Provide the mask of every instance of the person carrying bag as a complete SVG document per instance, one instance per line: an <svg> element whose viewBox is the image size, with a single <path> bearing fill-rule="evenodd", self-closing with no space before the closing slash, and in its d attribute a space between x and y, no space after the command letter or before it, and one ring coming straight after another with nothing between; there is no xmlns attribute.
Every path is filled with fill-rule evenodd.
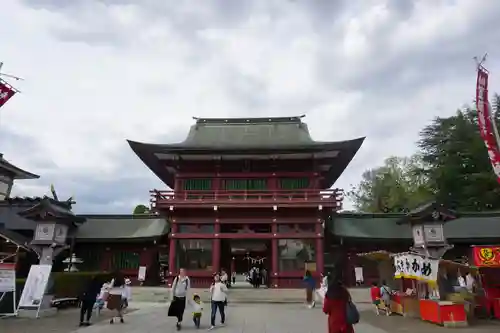
<svg viewBox="0 0 500 333"><path fill-rule="evenodd" d="M172 284L171 295L171 301L168 312L168 317L177 317L176 329L181 331L181 327L185 310L187 296L189 292L190 286L190 281L186 274L185 270L181 268L178 276L174 280Z"/></svg>

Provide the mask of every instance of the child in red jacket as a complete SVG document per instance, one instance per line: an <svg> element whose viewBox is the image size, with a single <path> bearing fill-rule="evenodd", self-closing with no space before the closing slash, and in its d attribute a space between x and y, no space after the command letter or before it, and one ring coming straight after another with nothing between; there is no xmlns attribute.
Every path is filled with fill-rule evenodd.
<svg viewBox="0 0 500 333"><path fill-rule="evenodd" d="M376 313L378 316L380 313L379 307L380 303L381 295L380 289L377 283L373 281L372 286L370 289L370 293L372 302L375 307Z"/></svg>

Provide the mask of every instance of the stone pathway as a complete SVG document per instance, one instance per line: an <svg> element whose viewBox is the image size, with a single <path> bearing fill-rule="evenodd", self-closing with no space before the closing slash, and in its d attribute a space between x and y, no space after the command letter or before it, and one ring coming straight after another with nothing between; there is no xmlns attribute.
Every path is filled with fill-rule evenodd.
<svg viewBox="0 0 500 333"><path fill-rule="evenodd" d="M277 305L267 304L258 305L242 304L232 304L227 309L227 326L215 328L214 332L221 333L252 333L256 332L263 333L318 333L327 332L326 323L326 318L319 309L310 310L301 305L295 304L281 304ZM175 319L166 317L167 307L146 307L125 317L126 323L110 325L106 323L98 324L88 328L82 328L73 333L175 333ZM182 332L206 331L209 326L209 309L205 309L203 316L201 329L196 331L187 310ZM356 333L387 333L387 332L365 323L361 323L356 326Z"/></svg>
<svg viewBox="0 0 500 333"><path fill-rule="evenodd" d="M161 333L175 333L175 319L166 316L167 310L166 304L143 303L130 304L136 308L140 306L140 310L134 311L126 315L124 324L108 324L109 312L105 313L92 327L77 328L78 311L74 310L64 311L56 317L35 320L21 319L12 319L0 320L0 333L7 333ZM227 310L227 322L225 327L219 327L214 331L218 333L243 333L247 332L278 333L327 333L326 317L319 308L310 310L299 304L230 304ZM429 333L448 332L453 329L444 328L415 319L394 316L388 317L375 315L368 304L358 304L361 314L362 322L355 326L356 333ZM459 329L460 333L473 333L500 332L500 322L480 323L476 326ZM205 332L209 325L209 309L207 305L202 320L202 326L201 330L196 330L191 320L189 309L187 309L182 332Z"/></svg>

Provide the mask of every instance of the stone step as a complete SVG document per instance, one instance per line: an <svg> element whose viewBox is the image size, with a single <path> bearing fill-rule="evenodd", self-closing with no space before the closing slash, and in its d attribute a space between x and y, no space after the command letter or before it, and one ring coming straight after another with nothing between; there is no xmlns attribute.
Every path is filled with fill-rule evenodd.
<svg viewBox="0 0 500 333"><path fill-rule="evenodd" d="M305 300L305 291L302 289L273 289L231 288L228 294L228 301L234 303L303 303ZM163 287L132 287L132 300L135 302L149 302L164 303L169 301L170 297L170 289ZM351 289L350 291L354 302L359 303L365 303L370 302L369 289L361 288L363 289ZM199 295L204 302L209 302L210 296L208 289L194 288L190 291Z"/></svg>

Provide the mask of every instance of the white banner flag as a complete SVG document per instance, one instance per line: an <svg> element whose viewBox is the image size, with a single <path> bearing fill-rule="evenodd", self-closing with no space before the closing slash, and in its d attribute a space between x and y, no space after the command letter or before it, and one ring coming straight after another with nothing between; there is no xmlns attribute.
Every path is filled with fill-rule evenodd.
<svg viewBox="0 0 500 333"><path fill-rule="evenodd" d="M407 254L402 255L394 256L395 278L411 278L423 281L436 281L437 279L439 264L439 260L420 257L422 256Z"/></svg>

